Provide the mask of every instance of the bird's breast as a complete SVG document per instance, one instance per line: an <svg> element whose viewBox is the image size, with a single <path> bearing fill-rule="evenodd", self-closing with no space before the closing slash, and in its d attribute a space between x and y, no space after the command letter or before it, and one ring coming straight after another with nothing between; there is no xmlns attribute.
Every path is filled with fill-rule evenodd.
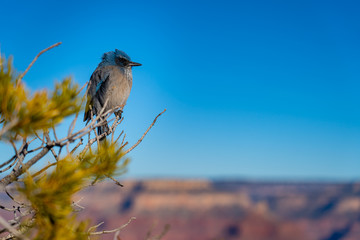
<svg viewBox="0 0 360 240"><path fill-rule="evenodd" d="M118 68L111 72L110 80L108 88L109 104L112 107L120 106L124 106L126 103L128 96L129 98L132 82L132 77L131 72L125 71L125 69Z"/></svg>

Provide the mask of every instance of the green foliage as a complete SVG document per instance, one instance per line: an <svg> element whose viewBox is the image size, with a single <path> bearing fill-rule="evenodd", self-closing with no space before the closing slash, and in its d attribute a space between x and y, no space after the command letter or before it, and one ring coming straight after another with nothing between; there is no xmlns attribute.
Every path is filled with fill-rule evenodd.
<svg viewBox="0 0 360 240"><path fill-rule="evenodd" d="M123 174L125 172L125 168L129 162L129 158L125 158L119 166L118 162L124 158L124 153L121 148L118 147L116 143L109 144L106 140L100 144L96 153L89 152L83 156L79 156L81 162L85 168L93 169L91 171L93 172L95 177L94 181L100 180L106 176L110 176Z"/></svg>
<svg viewBox="0 0 360 240"><path fill-rule="evenodd" d="M35 222L27 233L30 237L36 235L35 239L52 239L56 240L67 239L87 239L87 235L85 230L88 225L84 222L77 223L73 210L71 197L85 186L95 179L100 179L105 176L111 176L115 174L117 170L124 171L129 161L124 155L120 148L115 143L109 144L105 141L98 149L95 153L89 152L79 159L75 158L70 155L57 162L56 168L49 174L44 173L42 176L34 178L29 173L24 179L24 184L18 188L23 193L30 203L32 207L36 212Z"/></svg>
<svg viewBox="0 0 360 240"><path fill-rule="evenodd" d="M61 122L64 118L80 111L81 107L81 99L78 95L79 91L78 85L73 83L70 78L65 78L61 83L56 83L54 91L49 94L46 90L37 91L31 95L22 82L18 83L20 78L13 73L11 60L7 60L0 55L0 117L3 124L3 128L9 128L0 137L14 138L17 134L23 137L33 134L38 130L45 130Z"/></svg>

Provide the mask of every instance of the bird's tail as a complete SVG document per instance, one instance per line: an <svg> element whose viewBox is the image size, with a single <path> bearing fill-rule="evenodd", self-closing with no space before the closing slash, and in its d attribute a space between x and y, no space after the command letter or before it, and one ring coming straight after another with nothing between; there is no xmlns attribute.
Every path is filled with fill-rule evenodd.
<svg viewBox="0 0 360 240"><path fill-rule="evenodd" d="M109 131L109 128L106 120L105 120L103 125L102 125L97 128L97 132L99 137L104 133ZM106 136L104 136L99 139L102 140L106 139Z"/></svg>

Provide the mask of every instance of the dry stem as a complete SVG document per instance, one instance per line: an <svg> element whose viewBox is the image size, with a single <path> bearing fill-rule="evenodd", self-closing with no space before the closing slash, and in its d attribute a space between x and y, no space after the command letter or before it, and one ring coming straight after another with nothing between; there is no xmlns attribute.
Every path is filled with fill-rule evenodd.
<svg viewBox="0 0 360 240"><path fill-rule="evenodd" d="M29 70L39 57L41 55L47 51L51 49L60 45L61 43L62 42L57 42L59 43L54 44L51 46L39 52L27 68L24 72L19 78L17 84L18 85L20 84L22 79L26 74Z"/></svg>
<svg viewBox="0 0 360 240"><path fill-rule="evenodd" d="M131 223L131 221L137 219L134 217L132 217L128 220L129 221L118 228L111 230L105 230L97 232L89 232L89 235L96 235L107 234L116 232L120 231L126 227L127 225ZM89 227L89 231L95 229L99 226L103 224L103 222L99 224L90 228Z"/></svg>
<svg viewBox="0 0 360 240"><path fill-rule="evenodd" d="M158 117L162 115L166 110L165 108L161 113L157 115L152 123L145 132L142 137L138 140L136 144L135 144L127 150L126 149L125 154L129 153L131 151L140 144L143 139L149 131L152 128L156 121Z"/></svg>

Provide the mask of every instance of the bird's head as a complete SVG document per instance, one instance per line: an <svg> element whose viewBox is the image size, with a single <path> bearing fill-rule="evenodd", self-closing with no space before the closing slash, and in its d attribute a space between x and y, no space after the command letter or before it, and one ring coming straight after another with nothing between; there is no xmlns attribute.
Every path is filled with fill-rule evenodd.
<svg viewBox="0 0 360 240"><path fill-rule="evenodd" d="M114 55L114 60L116 64L122 67L130 68L134 66L141 66L142 64L135 62L131 61L131 58L124 52L120 50L116 49L115 48Z"/></svg>
<svg viewBox="0 0 360 240"><path fill-rule="evenodd" d="M101 61L100 65L117 65L121 67L130 68L134 66L141 66L142 64L135 62L131 61L131 58L124 52L120 50L116 49L114 50L116 51L112 51L104 53L102 57L102 63Z"/></svg>

